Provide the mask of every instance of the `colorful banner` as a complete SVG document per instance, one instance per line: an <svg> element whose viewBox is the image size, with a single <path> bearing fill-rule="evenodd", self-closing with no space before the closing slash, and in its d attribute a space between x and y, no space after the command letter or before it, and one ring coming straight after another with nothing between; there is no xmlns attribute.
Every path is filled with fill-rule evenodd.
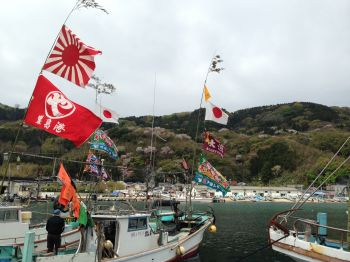
<svg viewBox="0 0 350 262"><path fill-rule="evenodd" d="M224 156L225 150L224 145L220 143L220 141L215 138L214 137L214 136L207 131L205 132L204 132L202 149L216 154L222 157Z"/></svg>
<svg viewBox="0 0 350 262"><path fill-rule="evenodd" d="M91 164L86 164L83 172L86 173L90 173L95 175L99 175L99 169L98 167L101 163L97 156L96 156L89 151L89 153L86 162L90 163Z"/></svg>
<svg viewBox="0 0 350 262"><path fill-rule="evenodd" d="M113 159L118 159L118 152L116 147L113 141L101 130L96 130L93 136L93 140L90 143L90 149L97 150L105 152Z"/></svg>
<svg viewBox="0 0 350 262"><path fill-rule="evenodd" d="M200 162L194 178L194 181L200 184L202 184L214 189L221 191L223 194L224 197L228 191L230 187L228 182L225 177L212 166L204 157L205 156L201 156Z"/></svg>
<svg viewBox="0 0 350 262"><path fill-rule="evenodd" d="M100 165L102 164L101 163L100 159L89 151L89 153L86 162L90 164L86 164L84 169L83 172L86 173L93 174L93 175L101 177L102 180L108 180L109 177L104 167Z"/></svg>

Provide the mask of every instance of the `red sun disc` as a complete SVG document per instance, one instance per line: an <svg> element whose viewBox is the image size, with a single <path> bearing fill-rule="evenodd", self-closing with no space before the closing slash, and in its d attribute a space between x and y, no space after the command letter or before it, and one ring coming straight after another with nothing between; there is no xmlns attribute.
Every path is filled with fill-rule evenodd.
<svg viewBox="0 0 350 262"><path fill-rule="evenodd" d="M104 110L103 113L104 117L107 118L111 118L112 116L111 112L107 111L109 110Z"/></svg>
<svg viewBox="0 0 350 262"><path fill-rule="evenodd" d="M222 116L222 110L220 108L216 107L215 106L212 110L213 114L216 118L221 118Z"/></svg>

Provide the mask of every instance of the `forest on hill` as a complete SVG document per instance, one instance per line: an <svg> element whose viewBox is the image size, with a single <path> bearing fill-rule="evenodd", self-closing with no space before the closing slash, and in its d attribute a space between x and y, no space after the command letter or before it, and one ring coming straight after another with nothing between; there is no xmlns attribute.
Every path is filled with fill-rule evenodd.
<svg viewBox="0 0 350 262"><path fill-rule="evenodd" d="M214 167L230 180L255 185L276 185L307 184L321 171L328 161L350 135L350 108L330 107L313 103L296 102L292 103L250 108L230 113L228 125L224 126L212 122L204 121L204 109L155 117L155 141L154 139L156 181L184 181L185 178L180 163L185 158L191 165L194 149L200 152L202 137L200 136L194 142L198 113L200 113L200 123L199 130L208 130L225 145L226 153L223 158L208 152L203 152ZM150 154L152 116L130 116L120 120L120 125L104 124L102 127L117 145L121 158L115 162L105 156L105 164L109 166L107 170L114 180L137 181L145 181ZM85 161L89 149L87 143L78 149L68 141L31 127L24 126L20 132L15 151L27 155L15 154L11 157L10 175L16 177L27 177L34 178L39 175L49 177L57 173L57 165L51 160L29 156L34 155L47 156L69 160ZM24 110L17 107L11 107L0 104L0 160L2 164L1 175L4 171L3 158L5 152L9 152L24 114ZM83 174L84 165L65 161L65 166L71 175L82 180L91 178ZM346 145L326 171L325 176L333 171L350 153L350 146ZM337 171L337 177L328 183L347 181L350 171L350 165L346 164Z"/></svg>

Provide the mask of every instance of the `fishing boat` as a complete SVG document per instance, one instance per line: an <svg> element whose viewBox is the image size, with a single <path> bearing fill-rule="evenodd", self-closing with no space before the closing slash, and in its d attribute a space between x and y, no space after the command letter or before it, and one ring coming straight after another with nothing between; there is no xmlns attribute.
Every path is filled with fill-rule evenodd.
<svg viewBox="0 0 350 262"><path fill-rule="evenodd" d="M213 203L225 203L226 202L225 198L221 197L214 196L212 200Z"/></svg>
<svg viewBox="0 0 350 262"><path fill-rule="evenodd" d="M289 256L298 261L308 261L312 262L321 261L328 261L341 262L350 261L350 256L349 245L346 240L347 236L350 232L349 230L328 226L327 225L327 213L318 213L316 220L305 219L301 218L296 218L291 221L290 220L291 230L279 221L284 219L286 213L291 212L290 210L274 215L269 224L269 242L274 250ZM329 239L328 234L333 237Z"/></svg>
<svg viewBox="0 0 350 262"><path fill-rule="evenodd" d="M303 205L329 180L350 157L347 157L334 171L322 178L322 175L330 164L349 140L349 137L313 181L294 205L291 209L279 213L273 216L268 225L269 243L274 250L289 256L298 261L308 261L313 262L324 261L341 262L350 261L350 228L346 229L327 225L327 213L318 213L316 219L310 219L294 216ZM310 189L319 181L319 185L309 195Z"/></svg>
<svg viewBox="0 0 350 262"><path fill-rule="evenodd" d="M75 254L70 254L47 257L38 257L35 261L72 261L72 259L78 262L82 261L86 262L91 261L120 261L180 261L192 257L196 255L204 234L208 227L211 232L215 232L215 217L212 211L202 212L193 212L191 217L178 209L179 202L173 201L159 201L154 203L151 211L137 211L130 205L123 209L115 205L106 207L102 206L97 206L93 212L92 217L96 226L87 228L83 232L79 247L79 251ZM163 208L168 205L168 209Z"/></svg>
<svg viewBox="0 0 350 262"><path fill-rule="evenodd" d="M30 230L35 233L34 242L34 248L33 252L37 254L47 252L47 237L46 224L31 225L30 220L32 217L32 212L28 211L23 211L21 206L0 205L0 259L5 259L20 258L24 248L25 233ZM79 229L71 224L66 224L64 232L63 231L61 241L62 243L60 251L71 250L76 251L80 240L81 234Z"/></svg>

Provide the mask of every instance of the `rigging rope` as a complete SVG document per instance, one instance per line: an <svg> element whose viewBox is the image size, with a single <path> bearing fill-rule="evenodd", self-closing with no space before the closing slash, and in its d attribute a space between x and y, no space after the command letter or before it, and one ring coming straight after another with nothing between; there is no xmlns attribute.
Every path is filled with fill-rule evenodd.
<svg viewBox="0 0 350 262"><path fill-rule="evenodd" d="M332 163L335 158L347 143L349 141L350 137L350 136L349 136L337 151L324 167L319 173L313 181L309 186L303 193L302 195L298 200L292 207L292 209L296 209L300 208L319 188L317 188L317 190L313 191L313 193L304 201L300 204L299 204L302 200L306 194L310 189L316 182L324 172L330 164L331 163ZM285 217L286 220L293 212L292 211L288 213L287 213ZM331 175L335 174L334 173L333 171ZM339 168L335 169L338 170ZM343 164L344 163L340 164L343 165ZM323 182L322 186L324 184ZM327 180L329 179L328 177Z"/></svg>

